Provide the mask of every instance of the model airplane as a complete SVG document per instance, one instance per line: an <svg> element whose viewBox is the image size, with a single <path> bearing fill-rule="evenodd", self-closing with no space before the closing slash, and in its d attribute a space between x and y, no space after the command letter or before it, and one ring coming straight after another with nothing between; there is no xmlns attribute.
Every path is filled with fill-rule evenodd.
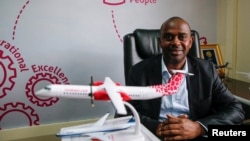
<svg viewBox="0 0 250 141"><path fill-rule="evenodd" d="M111 119L110 120L106 120L109 114L110 113L107 113L101 118L96 122L93 124L87 124L81 125L62 128L57 134L57 137L61 137L62 141L67 140L71 138L76 139L74 138L80 139L86 141L94 141L92 140L99 141L144 141L144 137L143 137L142 133L135 134L134 129L136 123L132 116L129 116Z"/></svg>
<svg viewBox="0 0 250 141"><path fill-rule="evenodd" d="M150 86L122 86L114 82L108 77L105 78L104 82L100 82L94 83L92 79L90 85L71 85L53 84L49 85L42 89L36 92L36 95L40 96L55 97L74 98L85 99L91 99L92 105L94 100L111 101L119 114L127 114L126 109L122 101L137 100L141 100L152 99L173 94L177 92L180 85L182 81L181 80L180 75L173 75L167 84L163 84ZM193 74L180 70L174 70L172 73L181 74L193 75Z"/></svg>
<svg viewBox="0 0 250 141"><path fill-rule="evenodd" d="M58 133L57 134L58 137L73 136L80 136L89 137L93 137L93 135L101 135L98 133L108 133L123 130L127 129L135 125L135 123L131 115L118 120L111 122L107 122L107 120L106 120L109 115L109 113L108 113L106 114L96 122L94 124L90 125L75 126L61 129L62 130Z"/></svg>

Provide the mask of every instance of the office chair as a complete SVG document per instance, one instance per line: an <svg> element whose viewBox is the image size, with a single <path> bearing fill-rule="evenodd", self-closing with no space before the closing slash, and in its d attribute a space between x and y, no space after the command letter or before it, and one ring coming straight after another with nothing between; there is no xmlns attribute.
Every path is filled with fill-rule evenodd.
<svg viewBox="0 0 250 141"><path fill-rule="evenodd" d="M160 34L160 30L158 29L136 29L132 32L134 33L129 33L124 36L123 39L124 60L124 68L125 84L127 84L127 80L129 69L135 64L141 61L154 55L159 55L162 51L159 45L158 41ZM197 31L191 29L191 33L193 37L194 35L194 40L192 46L192 47L189 52L189 55L195 56L199 58L200 58L200 48L199 35Z"/></svg>

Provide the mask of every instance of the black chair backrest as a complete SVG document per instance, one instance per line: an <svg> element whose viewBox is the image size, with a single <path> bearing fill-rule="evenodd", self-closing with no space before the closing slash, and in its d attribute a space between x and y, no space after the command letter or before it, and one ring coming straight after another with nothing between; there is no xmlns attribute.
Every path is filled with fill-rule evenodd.
<svg viewBox="0 0 250 141"><path fill-rule="evenodd" d="M135 29L133 33L129 33L124 36L123 39L124 60L124 67L125 83L127 82L127 78L129 70L133 65L141 61L154 55L159 55L162 51L159 45L158 41L160 33L160 29ZM189 55L199 58L200 58L200 48L199 35L197 31L191 29L191 33L193 37L194 35L194 40L192 46L192 47L189 52Z"/></svg>

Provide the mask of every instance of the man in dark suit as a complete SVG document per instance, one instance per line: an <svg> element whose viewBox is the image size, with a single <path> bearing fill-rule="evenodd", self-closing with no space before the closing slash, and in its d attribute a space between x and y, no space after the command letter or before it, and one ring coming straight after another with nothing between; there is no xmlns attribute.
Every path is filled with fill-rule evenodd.
<svg viewBox="0 0 250 141"><path fill-rule="evenodd" d="M160 36L160 45L162 49L162 54L143 61L137 64L132 67L129 74L128 85L135 86L148 86L167 82L172 75L175 75L170 70L183 70L195 74L192 76L186 75L178 92L170 96L166 96L156 99L130 102L136 109L140 116L141 123L157 136L163 140L192 140L205 139L207 135L208 125L228 125L241 124L244 119L244 112L241 105L223 83L220 78L213 64L209 61L188 56L193 40L188 22L179 17L172 17L164 22L161 27Z"/></svg>

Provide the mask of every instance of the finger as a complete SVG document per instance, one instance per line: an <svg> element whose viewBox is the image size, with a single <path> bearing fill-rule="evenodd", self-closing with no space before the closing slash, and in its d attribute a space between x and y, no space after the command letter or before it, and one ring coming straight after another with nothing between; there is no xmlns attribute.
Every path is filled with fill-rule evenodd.
<svg viewBox="0 0 250 141"><path fill-rule="evenodd" d="M159 123L157 128L159 129L160 128L163 126L163 123Z"/></svg>
<svg viewBox="0 0 250 141"><path fill-rule="evenodd" d="M181 134L180 131L181 130L175 129L167 129L163 131L162 130L162 134L169 136L177 135Z"/></svg>
<svg viewBox="0 0 250 141"><path fill-rule="evenodd" d="M168 117L166 121L168 121L166 123L170 124L174 124L179 123L181 118L180 117L176 117L172 115L167 115L167 117ZM164 124L165 124L165 123L164 122Z"/></svg>
<svg viewBox="0 0 250 141"><path fill-rule="evenodd" d="M170 124L161 125L163 126L159 129L163 132L164 131L168 131L171 130L169 131L174 130L180 130L180 124L176 123L178 124L174 123L170 123Z"/></svg>
<svg viewBox="0 0 250 141"><path fill-rule="evenodd" d="M163 123L159 123L159 124L156 131L156 135L161 136L162 136L162 131L165 129L162 129L163 125Z"/></svg>
<svg viewBox="0 0 250 141"><path fill-rule="evenodd" d="M167 117L168 119L173 118L177 118L175 116L168 114L167 113Z"/></svg>
<svg viewBox="0 0 250 141"><path fill-rule="evenodd" d="M180 140L184 140L184 138L183 137L179 135L174 135L176 136L166 136L164 139L164 141L171 141Z"/></svg>
<svg viewBox="0 0 250 141"><path fill-rule="evenodd" d="M162 136L162 134L161 130L157 130L156 135L158 136Z"/></svg>
<svg viewBox="0 0 250 141"><path fill-rule="evenodd" d="M181 135L181 131L177 129L165 129L167 130L162 130L161 133L161 135L165 137L170 136L174 136Z"/></svg>
<svg viewBox="0 0 250 141"><path fill-rule="evenodd" d="M161 125L161 126L165 126L165 125L169 124L168 120L166 120L162 122Z"/></svg>
<svg viewBox="0 0 250 141"><path fill-rule="evenodd" d="M177 117L181 118L188 118L188 115L186 114L182 114Z"/></svg>

